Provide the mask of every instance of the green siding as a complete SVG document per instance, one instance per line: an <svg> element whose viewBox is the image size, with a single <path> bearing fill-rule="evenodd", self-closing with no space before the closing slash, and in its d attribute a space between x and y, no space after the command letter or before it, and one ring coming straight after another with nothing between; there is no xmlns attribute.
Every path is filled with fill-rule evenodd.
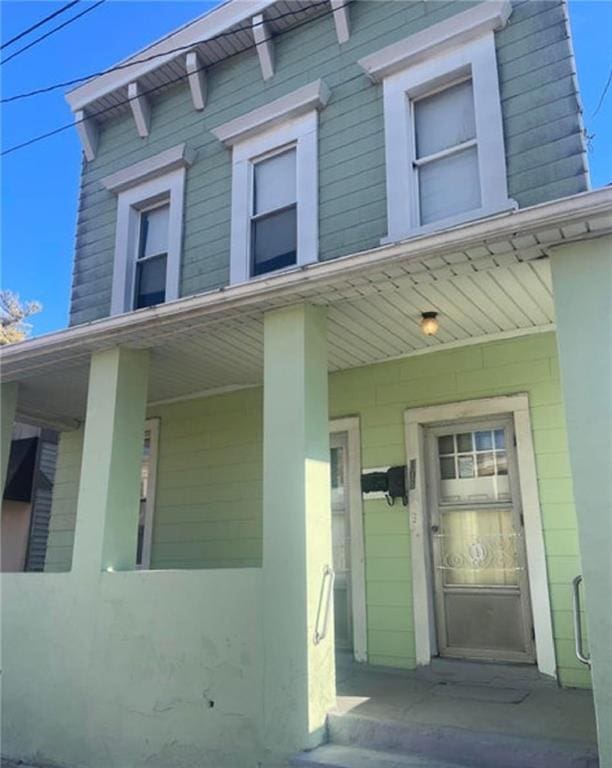
<svg viewBox="0 0 612 768"><path fill-rule="evenodd" d="M371 84L356 63L359 58L467 8L466 2L392 2L357 0L351 6L351 40L339 47L331 18L326 16L278 37L275 43L276 75L264 83L254 51L244 53L208 69L208 102L203 114L194 110L185 83L170 89L153 101L150 137L139 139L129 113L115 119L102 130L98 154L93 162L84 164L78 222L70 324L80 324L109 314L115 232L116 198L99 184L102 177L186 140L199 154L187 177L181 295L190 295L219 288L229 281L231 154L213 136L210 129L322 77L332 89L331 100L320 116L319 167L320 207L320 260L330 259L377 246L386 232L386 206L382 88ZM508 26L497 34L498 57L510 195L523 207L585 190L586 182L574 73L562 0L516 2Z"/></svg>
<svg viewBox="0 0 612 768"><path fill-rule="evenodd" d="M406 408L521 392L529 394L558 663L563 684L587 687L590 674L574 659L570 580L581 571L554 333L432 353L330 375L330 417L360 415L363 468L405 463L403 415ZM156 407L148 413L161 419L158 481L152 556L152 568L244 567L261 564L262 518L262 404L260 388ZM401 505L391 508L382 500L364 502L369 659L371 663L409 668L415 665L411 584L410 533L406 511ZM62 435L46 570L67 570L70 566L82 437L80 431Z"/></svg>

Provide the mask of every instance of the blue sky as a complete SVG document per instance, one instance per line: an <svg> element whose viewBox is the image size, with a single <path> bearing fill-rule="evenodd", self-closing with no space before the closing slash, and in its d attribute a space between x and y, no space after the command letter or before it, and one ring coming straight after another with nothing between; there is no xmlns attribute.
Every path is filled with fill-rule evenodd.
<svg viewBox="0 0 612 768"><path fill-rule="evenodd" d="M43 304L43 311L32 319L35 336L67 326L81 151L76 132L72 129L1 159L2 287L18 292L23 299L39 299ZM2 67L0 85L4 97L107 67L214 6L217 2L186 0L107 0L104 4ZM612 84L598 114L594 114L612 67L612 0L570 0L570 16L590 150L589 155L593 188L612 182ZM71 116L61 90L6 106L2 111L2 145L4 149L71 121ZM1 6L1 37L4 41L65 3L33 0L3 0ZM48 28L44 27L5 50L7 55ZM78 6L47 25L51 26L79 11Z"/></svg>

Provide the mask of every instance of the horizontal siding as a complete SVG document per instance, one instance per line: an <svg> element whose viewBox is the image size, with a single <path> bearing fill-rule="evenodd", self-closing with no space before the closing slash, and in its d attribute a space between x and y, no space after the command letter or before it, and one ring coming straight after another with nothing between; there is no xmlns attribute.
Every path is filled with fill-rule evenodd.
<svg viewBox="0 0 612 768"><path fill-rule="evenodd" d="M330 376L330 417L360 415L363 468L405 464L403 417L405 408L523 392L529 395L557 657L562 683L573 686L589 686L589 673L575 661L571 617L571 579L581 570L555 338L552 333L431 354L335 373ZM262 401L260 388L235 393L155 407L148 416L160 418L159 460L152 554L152 568L195 568L261 566L262 550ZM415 665L409 525L405 507L389 507L384 500L364 500L364 514L369 655L370 663L409 668ZM83 433L73 432L62 435L56 478L46 570L69 570L71 561Z"/></svg>
<svg viewBox="0 0 612 768"><path fill-rule="evenodd" d="M150 137L140 140L129 114L116 119L103 130L96 160L85 164L79 208L70 323L77 324L107 316L110 306L117 199L99 184L103 177L179 143L188 142L199 154L187 177L181 285L181 295L189 295L226 286L229 278L231 155L212 135L211 129L322 76L332 89L331 100L320 116L319 169L320 205L320 259L326 260L376 246L386 233L386 205L382 87L370 84L356 63L359 58L442 20L467 7L465 1L429 3L359 2L351 4L351 41L339 47L331 18L325 17L278 37L275 42L276 74L269 82L263 82L254 52L246 52L208 69L208 102L203 114L193 109L187 86L181 83L153 101ZM523 207L585 190L586 179L573 67L562 0L527 0L516 2L507 27L496 35L510 195Z"/></svg>

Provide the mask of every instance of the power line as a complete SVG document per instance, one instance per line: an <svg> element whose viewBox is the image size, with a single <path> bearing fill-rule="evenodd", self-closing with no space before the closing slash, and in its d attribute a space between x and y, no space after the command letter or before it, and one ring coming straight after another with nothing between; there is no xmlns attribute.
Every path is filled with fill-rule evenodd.
<svg viewBox="0 0 612 768"><path fill-rule="evenodd" d="M142 92L134 97L129 97L109 107L90 113L84 118L67 123L46 133L36 136L29 140L13 146L1 152L0 156L7 155L65 131L89 119L95 118L129 103L134 100L158 91L183 80L189 77L187 72L171 80ZM317 16L306 20L280 33L275 37L279 37L287 32L296 30L314 21L325 17L333 13L331 6L328 11ZM258 45L254 43L225 57L224 62L249 50L255 49ZM193 72L205 71L207 67L203 65ZM274 37L270 37L261 42L273 41ZM317 5L328 5L327 0ZM174 52L170 50L163 55ZM291 12L284 15L293 15Z"/></svg>
<svg viewBox="0 0 612 768"><path fill-rule="evenodd" d="M612 82L612 67L611 69L608 78L603 90L596 108L593 113L592 117L595 117L598 113L603 104L609 88Z"/></svg>
<svg viewBox="0 0 612 768"><path fill-rule="evenodd" d="M61 24L58 25L21 48L12 53L1 61L0 60L0 65L4 65L9 61L52 35L56 32L72 23L88 13L92 11L106 1L104 0L99 0L93 4L88 6L82 11Z"/></svg>
<svg viewBox="0 0 612 768"><path fill-rule="evenodd" d="M45 17L12 38L0 45L0 50L1 50L10 45L57 16L61 14L79 2L79 0L73 0L54 12Z"/></svg>
<svg viewBox="0 0 612 768"><path fill-rule="evenodd" d="M173 53L179 53L183 51L192 49L196 46L216 41L243 31L251 32L253 27L265 24L266 19L259 23L236 27L231 30L227 30L209 38L199 40L162 52L119 64L104 70L96 71L80 77L43 87L27 92L0 99L0 104L11 102L50 92L58 89L67 87L107 74L129 68L141 63L145 63ZM308 8L316 8L328 5L328 0L321 0L321 2L312 3ZM276 21L295 14L291 11L276 16L270 21ZM321 14L318 18L328 14Z"/></svg>

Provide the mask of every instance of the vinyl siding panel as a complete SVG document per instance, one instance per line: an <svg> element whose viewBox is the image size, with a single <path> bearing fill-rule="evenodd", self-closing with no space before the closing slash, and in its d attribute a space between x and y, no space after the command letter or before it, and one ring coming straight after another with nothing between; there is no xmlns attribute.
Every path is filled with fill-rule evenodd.
<svg viewBox="0 0 612 768"><path fill-rule="evenodd" d="M363 469L406 463L402 414L407 408L522 392L529 396L558 665L563 685L589 686L589 672L575 660L571 619L571 579L581 571L566 433L554 334L546 334L434 353L336 373L330 376L330 417L360 416ZM151 566L155 568L208 568L260 566L262 557L262 398L260 388L151 408L147 416L160 418L159 457ZM415 665L409 522L404 506L389 507L384 500L364 500L364 512L369 659L372 664L411 668ZM69 570L71 561L82 444L82 431L62 434L54 494L46 570Z"/></svg>
<svg viewBox="0 0 612 768"><path fill-rule="evenodd" d="M322 77L333 91L329 103L321 113L319 130L320 260L326 260L377 246L386 233L386 200L382 87L370 83L356 63L359 58L423 29L469 7L465 2L375 2L359 0L351 5L351 40L339 47L331 17L322 17L275 39L276 75L264 83L254 51L248 51L208 69L208 103L203 113L194 111L186 84L177 85L153 101L150 137L140 140L130 114L115 119L102 130L97 158L84 166L78 220L70 322L76 325L109 315L110 306L117 199L99 184L103 177L179 143L187 142L199 153L187 176L180 295L191 295L225 286L229 279L231 155L213 136L210 129ZM518 0L506 28L497 33L498 63L506 145L509 193L522 207L583 191L587 185L573 61L571 57L564 6L561 0Z"/></svg>

